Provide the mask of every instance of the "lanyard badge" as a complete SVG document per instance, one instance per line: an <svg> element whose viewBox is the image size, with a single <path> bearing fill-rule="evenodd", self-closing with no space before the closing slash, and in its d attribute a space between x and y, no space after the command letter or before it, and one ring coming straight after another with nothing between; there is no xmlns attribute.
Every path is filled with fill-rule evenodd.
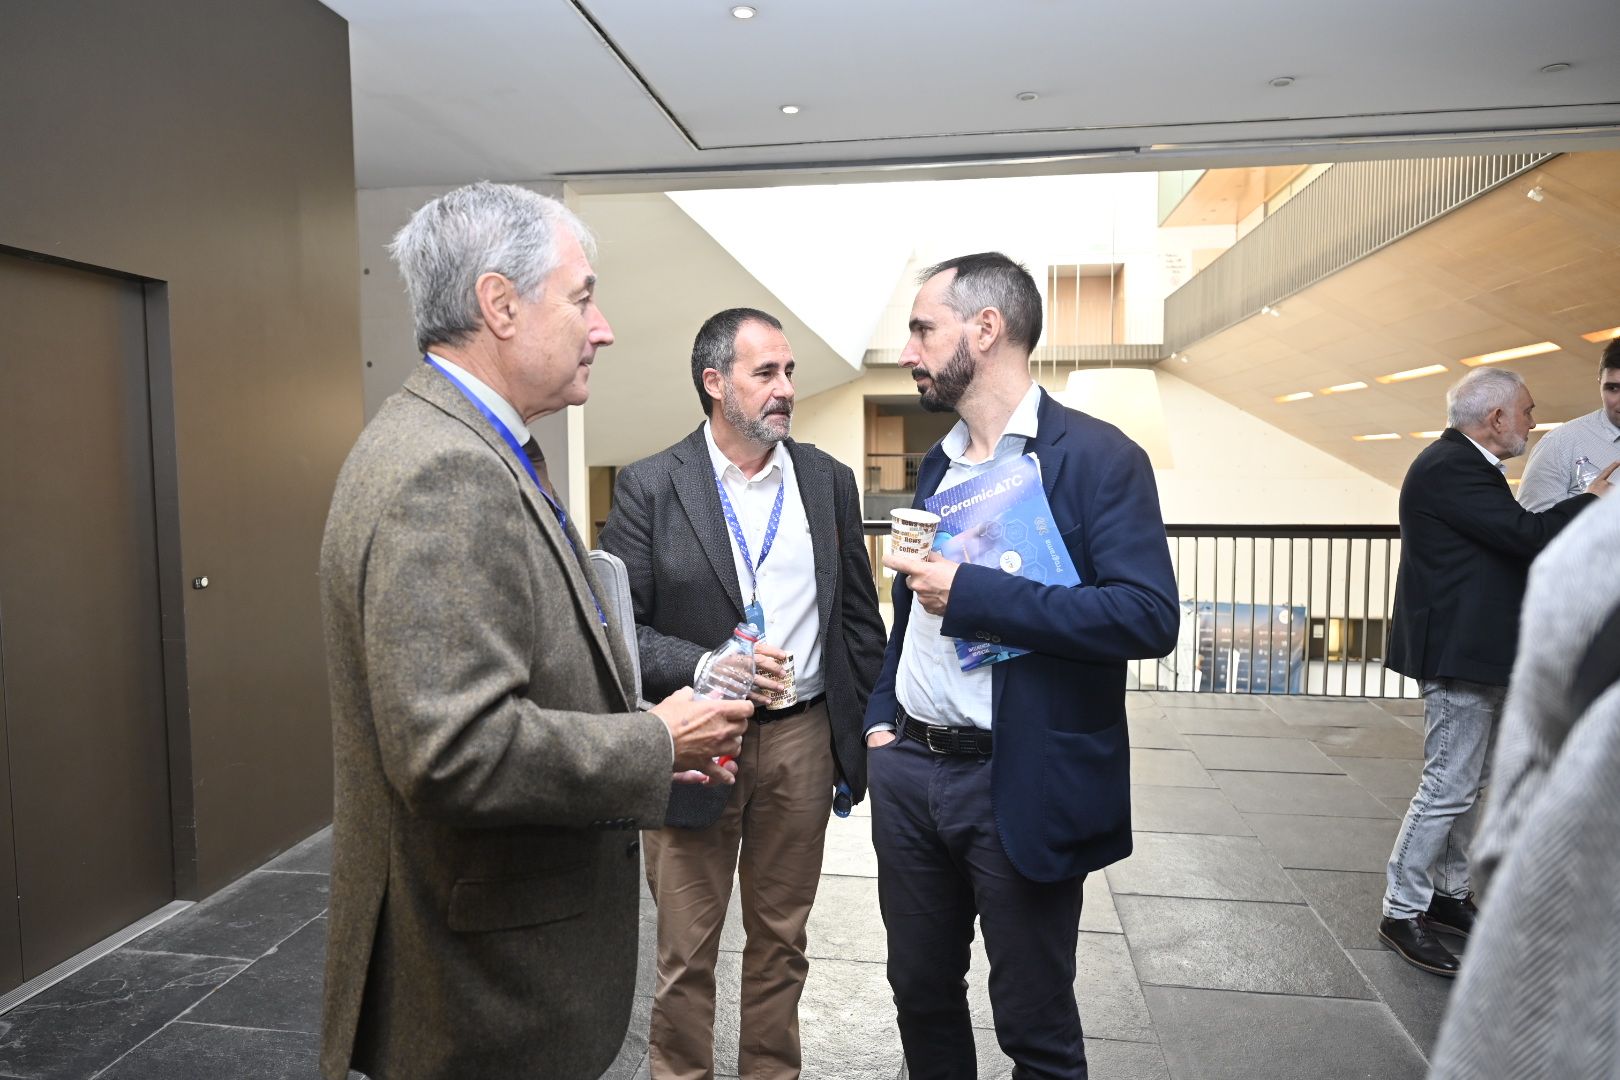
<svg viewBox="0 0 1620 1080"><path fill-rule="evenodd" d="M762 542L761 550L757 563L752 557L738 517L717 473L715 481L724 516L750 576L750 598L744 610L745 620L752 624L763 638L765 631L765 617L757 596L759 571L771 551L779 526L784 503L786 484L785 476L780 477L779 487Z"/></svg>
<svg viewBox="0 0 1620 1080"><path fill-rule="evenodd" d="M492 410L458 379L429 356L424 356L424 360L454 385L470 403L486 418L516 455L519 461L534 482L537 490L552 511L565 538L574 552L576 559L581 557L568 526L568 518L565 510L545 489L534 466L510 429L494 414ZM587 591L592 592L592 599L601 624L605 627L609 624L605 613L587 580Z"/></svg>

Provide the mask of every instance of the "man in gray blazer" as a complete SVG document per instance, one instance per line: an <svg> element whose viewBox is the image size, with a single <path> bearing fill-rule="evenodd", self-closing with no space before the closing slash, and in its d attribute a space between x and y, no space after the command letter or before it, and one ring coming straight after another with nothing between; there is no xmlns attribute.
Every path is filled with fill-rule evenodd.
<svg viewBox="0 0 1620 1080"><path fill-rule="evenodd" d="M661 821L673 773L699 769L719 789L732 781L711 759L739 751L749 703L697 702L679 691L649 713L636 712L620 630L602 613L577 534L557 501L525 423L587 399L589 365L613 334L594 301L588 232L560 203L520 188L482 183L450 192L417 211L391 248L407 285L425 363L368 423L338 478L321 554L323 614L334 718L334 849L321 1070L326 1080L343 1080L351 1066L378 1080L439 1080L597 1077L623 1040L633 999L638 920L636 827Z"/></svg>
<svg viewBox="0 0 1620 1080"><path fill-rule="evenodd" d="M861 730L866 700L881 663L885 640L863 534L859 496L852 471L816 448L790 440L794 360L778 319L760 310L731 308L710 318L699 331L692 353L693 381L708 420L680 443L621 470L600 544L626 562L633 597L643 681L649 695L690 683L705 657L745 618L762 625L755 715L742 745L734 788L683 788L672 796L666 828L646 834L648 882L658 906L658 980L651 1022L650 1068L655 1080L714 1076L715 963L734 874L740 869L744 931L738 1075L763 1080L798 1077L801 1064L797 1006L807 971L805 926L819 880L824 839L836 783L856 802L865 794L865 759ZM765 708L792 655L798 703L780 709Z"/></svg>

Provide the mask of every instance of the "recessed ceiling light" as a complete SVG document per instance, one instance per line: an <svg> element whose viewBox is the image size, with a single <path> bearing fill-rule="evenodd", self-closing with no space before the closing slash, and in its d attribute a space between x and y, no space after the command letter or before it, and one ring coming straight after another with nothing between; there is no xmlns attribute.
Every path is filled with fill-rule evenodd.
<svg viewBox="0 0 1620 1080"><path fill-rule="evenodd" d="M1039 96L1037 92L1025 90L1015 94L1015 99L1021 102L1032 102L1038 100Z"/></svg>
<svg viewBox="0 0 1620 1080"><path fill-rule="evenodd" d="M1411 432L1412 438L1427 439L1432 439L1440 437L1443 432L1440 430L1427 430L1429 431Z"/></svg>
<svg viewBox="0 0 1620 1080"><path fill-rule="evenodd" d="M1563 422L1542 422L1534 425L1531 430L1533 432L1542 432L1549 431L1562 426Z"/></svg>
<svg viewBox="0 0 1620 1080"><path fill-rule="evenodd" d="M1277 403L1288 403L1311 398L1315 395L1309 391L1302 391L1278 396L1273 400Z"/></svg>
<svg viewBox="0 0 1620 1080"><path fill-rule="evenodd" d="M1285 88L1292 85L1296 82L1296 77L1289 75L1280 75L1269 80L1269 85L1274 88Z"/></svg>
<svg viewBox="0 0 1620 1080"><path fill-rule="evenodd" d="M752 19L757 13L757 9L751 6L745 5L732 6L730 12L733 17L740 20L745 20Z"/></svg>
<svg viewBox="0 0 1620 1080"><path fill-rule="evenodd" d="M1333 385L1322 389L1321 393L1325 395L1354 391L1367 388L1367 384L1362 381L1356 381Z"/></svg>
<svg viewBox="0 0 1620 1080"><path fill-rule="evenodd" d="M1594 343L1599 343L1620 338L1620 326L1616 326L1581 335L1584 340Z"/></svg>
<svg viewBox="0 0 1620 1080"><path fill-rule="evenodd" d="M800 113L800 109L797 105L788 104L780 107L780 111L784 114L789 115L794 115Z"/></svg>
<svg viewBox="0 0 1620 1080"><path fill-rule="evenodd" d="M1394 432L1384 432L1386 433L1365 434L1352 436L1353 441L1364 442L1397 440L1400 438L1399 434Z"/></svg>
<svg viewBox="0 0 1620 1080"><path fill-rule="evenodd" d="M1463 359L1460 361L1463 365L1472 367L1530 357L1560 350L1558 344L1548 341L1510 349L1501 350Z"/></svg>
<svg viewBox="0 0 1620 1080"><path fill-rule="evenodd" d="M1434 364L1401 371L1377 377L1376 381L1385 384L1398 383L1437 374L1445 373L1448 369L1445 364Z"/></svg>
<svg viewBox="0 0 1620 1080"><path fill-rule="evenodd" d="M1540 69L1542 73L1554 74L1569 70L1573 65L1568 62L1555 62L1544 66Z"/></svg>

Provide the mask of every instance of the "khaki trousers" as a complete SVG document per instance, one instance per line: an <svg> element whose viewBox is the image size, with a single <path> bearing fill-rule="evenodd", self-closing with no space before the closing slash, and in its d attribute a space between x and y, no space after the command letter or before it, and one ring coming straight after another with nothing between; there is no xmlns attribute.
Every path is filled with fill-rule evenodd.
<svg viewBox="0 0 1620 1080"><path fill-rule="evenodd" d="M807 970L805 927L818 885L835 775L828 716L824 702L792 718L749 725L738 759L737 784L720 819L706 829L665 829L644 833L648 882L658 913L658 973L650 1029L650 1071L654 1080L710 1080L714 1075L715 966L734 874L740 879L742 917L747 939L742 958L738 1075L753 1080L784 1080L800 1076L801 1058L797 1008Z"/></svg>

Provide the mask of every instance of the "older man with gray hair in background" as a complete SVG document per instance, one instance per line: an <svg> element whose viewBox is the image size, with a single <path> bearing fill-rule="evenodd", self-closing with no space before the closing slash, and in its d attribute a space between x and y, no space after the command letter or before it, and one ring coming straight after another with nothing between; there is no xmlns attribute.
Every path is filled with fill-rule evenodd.
<svg viewBox="0 0 1620 1080"><path fill-rule="evenodd" d="M685 687L646 713L637 709L623 630L603 611L580 538L557 499L526 423L587 400L590 365L614 335L596 303L589 232L562 204L517 186L480 183L449 192L418 210L390 247L409 291L423 363L366 427L338 477L321 553L322 600L333 712L335 783L333 859L321 1070L326 1080L343 1080L353 1066L377 1080L596 1078L610 1064L624 1037L633 1001L638 933L638 827L662 823L673 774L694 770L718 785L733 781L712 759L738 753L751 704L695 700Z"/></svg>
<svg viewBox="0 0 1620 1080"><path fill-rule="evenodd" d="M1576 514L1610 490L1611 463L1584 491L1536 514L1518 505L1505 478L1503 461L1523 453L1533 421L1534 402L1521 376L1510 370L1480 367L1447 391L1448 428L1413 461L1400 490L1399 513L1402 542L1387 667L1419 681L1424 700L1425 763L1419 785L1402 822L1388 864L1380 938L1408 963L1443 977L1455 977L1459 961L1433 931L1439 930L1465 937L1472 931L1476 911L1470 888L1468 856L1495 732L1517 646L1520 611L1531 561Z"/></svg>

